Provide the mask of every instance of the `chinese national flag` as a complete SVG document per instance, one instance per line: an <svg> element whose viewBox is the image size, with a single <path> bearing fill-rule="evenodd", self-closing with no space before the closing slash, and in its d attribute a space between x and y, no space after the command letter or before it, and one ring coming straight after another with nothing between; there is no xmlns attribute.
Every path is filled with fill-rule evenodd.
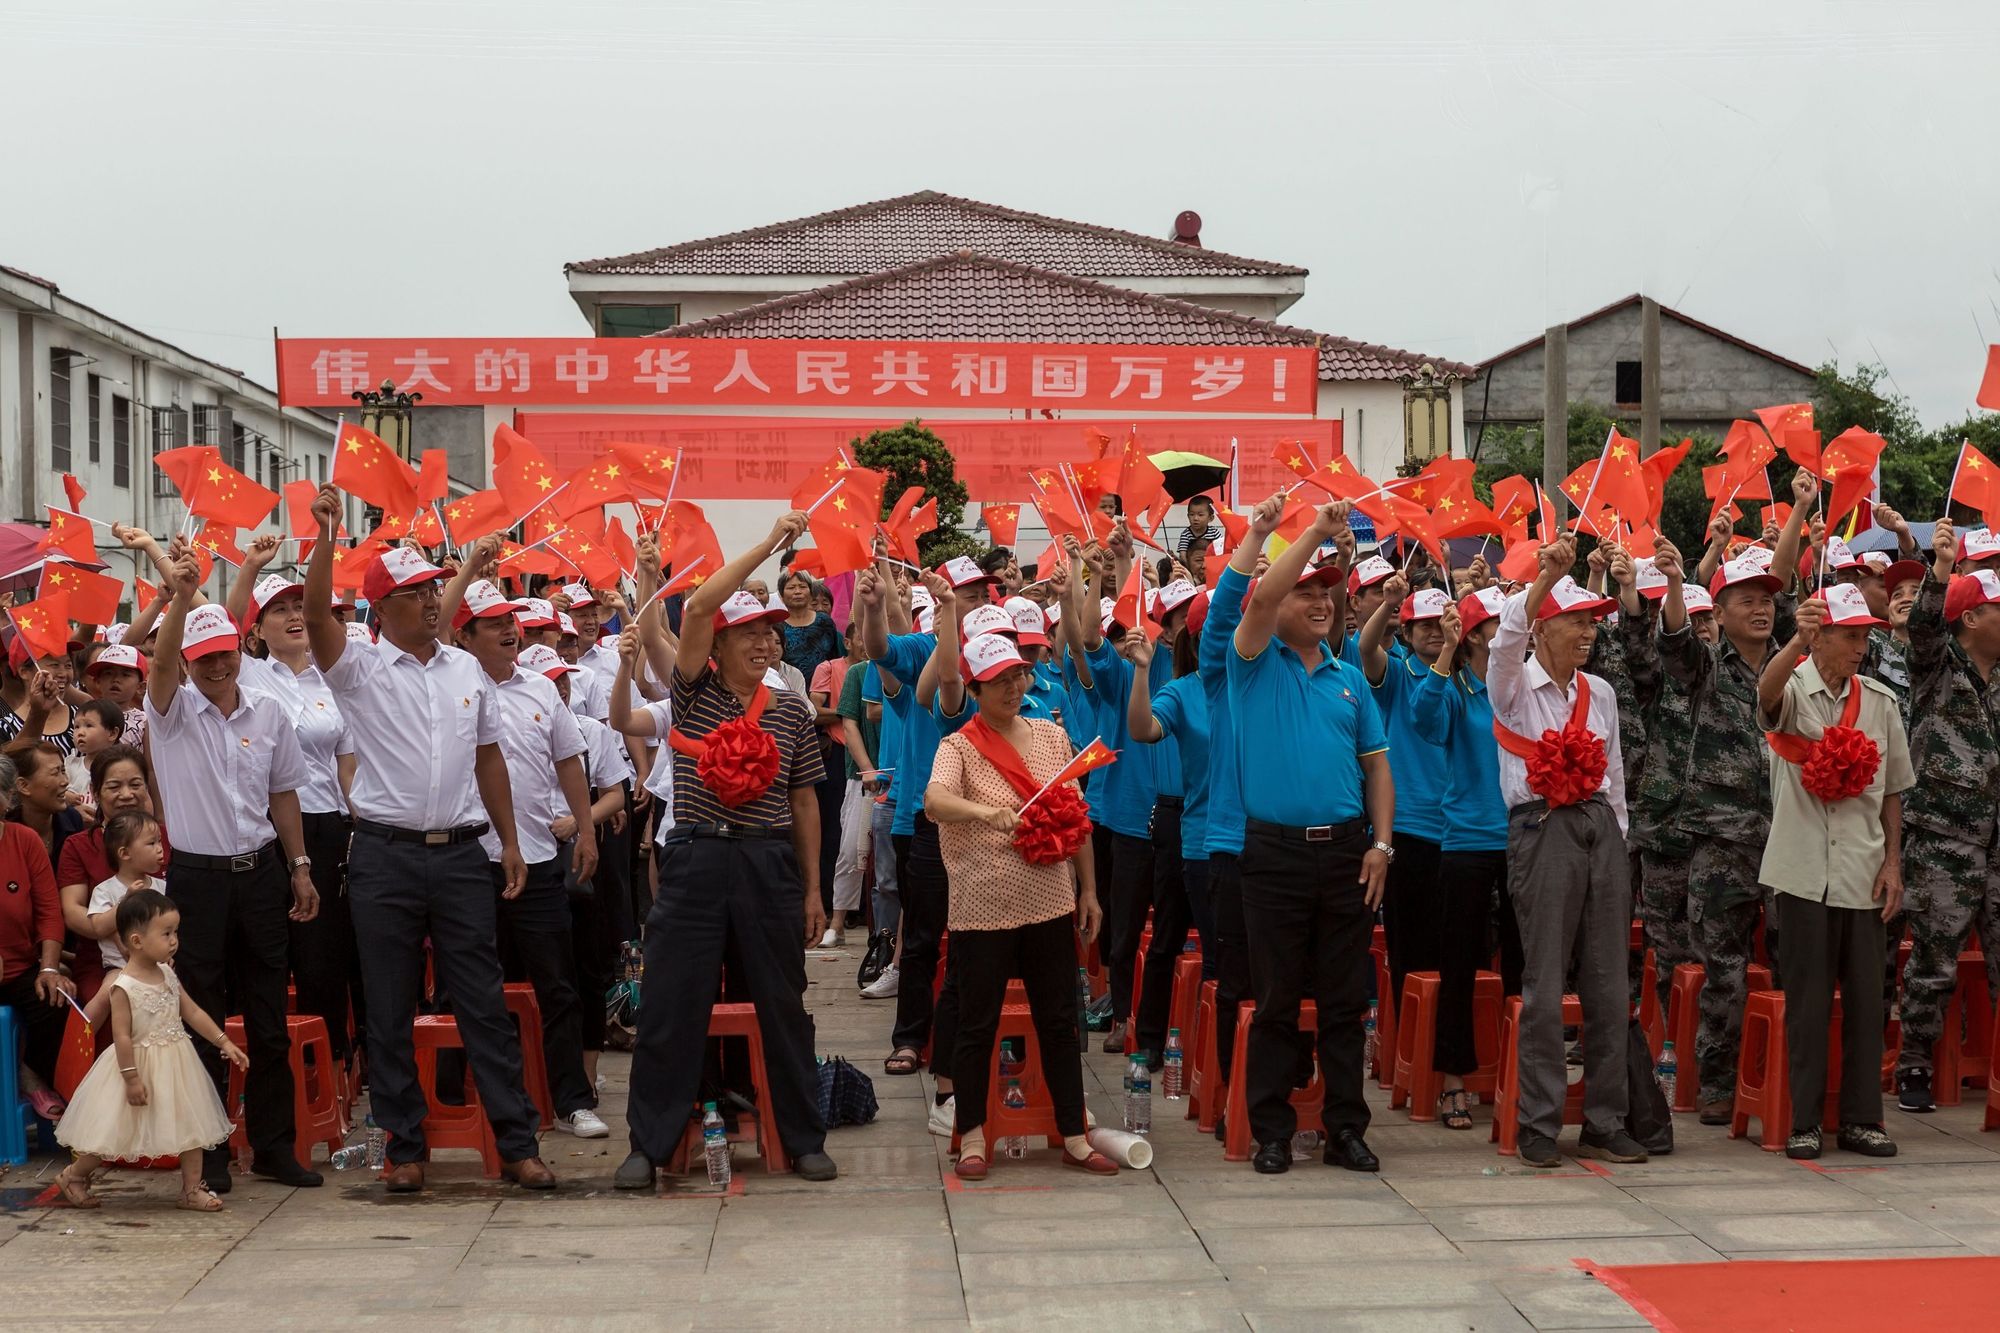
<svg viewBox="0 0 2000 1333"><path fill-rule="evenodd" d="M984 504L981 510L982 520L988 530L994 545L1010 548L1014 546L1018 536L1019 504Z"/></svg>
<svg viewBox="0 0 2000 1333"><path fill-rule="evenodd" d="M1883 438L1857 427L1852 427L1826 444L1820 460L1831 487L1826 514L1829 526L1839 522L1870 496L1875 489L1874 470L1885 445Z"/></svg>
<svg viewBox="0 0 2000 1333"><path fill-rule="evenodd" d="M84 625L107 625L116 621L124 585L117 578L56 561L44 562L38 593L39 600L57 592L68 597L69 615Z"/></svg>
<svg viewBox="0 0 2000 1333"><path fill-rule="evenodd" d="M457 545L467 545L481 537L508 527L515 521L509 505L500 491L496 489L473 492L448 502L445 507L445 515L452 540Z"/></svg>
<svg viewBox="0 0 2000 1333"><path fill-rule="evenodd" d="M554 471L536 446L505 423L496 426L492 442L492 462L491 473L494 485L505 500L510 516L509 527L545 500L557 485Z"/></svg>
<svg viewBox="0 0 2000 1333"><path fill-rule="evenodd" d="M842 474L832 495L810 512L808 523L829 578L866 568L873 561L872 538L880 519L880 487L859 474L885 479L882 474L851 467Z"/></svg>
<svg viewBox="0 0 2000 1333"><path fill-rule="evenodd" d="M33 660L64 656L68 651L71 640L69 595L57 592L11 608L7 611L19 635L30 651Z"/></svg>
<svg viewBox="0 0 2000 1333"><path fill-rule="evenodd" d="M186 504L197 489L199 478L206 467L221 463L220 450L208 445L190 445L162 452L154 456L154 466L170 480Z"/></svg>
<svg viewBox="0 0 2000 1333"><path fill-rule="evenodd" d="M1453 500L1453 507L1440 517L1449 518L1458 507L1473 499L1472 478L1477 465L1470 459L1438 458L1428 464L1401 493L1423 505L1428 510L1436 512L1447 498Z"/></svg>
<svg viewBox="0 0 2000 1333"><path fill-rule="evenodd" d="M1126 581L1115 604L1113 615L1117 623L1144 634L1149 642L1157 640L1160 628L1145 612L1145 587L1142 561L1134 560Z"/></svg>
<svg viewBox="0 0 2000 1333"><path fill-rule="evenodd" d="M649 485L642 490L627 457L607 445L586 468L572 475L552 507L561 515L569 515L586 508L633 501L638 494L656 494Z"/></svg>
<svg viewBox="0 0 2000 1333"><path fill-rule="evenodd" d="M1994 463L1968 440L1963 442L1948 494L1948 501L1962 504L1980 511L1990 529L2000 531L2000 472L1996 472Z"/></svg>
<svg viewBox="0 0 2000 1333"><path fill-rule="evenodd" d="M1565 481L1564 491L1588 517L1600 507L1608 507L1632 524L1645 523L1650 517L1649 495L1637 444L1614 429L1609 432L1603 453L1595 466L1584 465L1591 474L1579 496L1571 492L1571 481Z"/></svg>
<svg viewBox="0 0 2000 1333"><path fill-rule="evenodd" d="M449 494L449 476L448 453L442 449L428 449L423 452L416 487L416 499L418 506L427 508L447 498Z"/></svg>
<svg viewBox="0 0 2000 1333"><path fill-rule="evenodd" d="M553 536L547 549L552 550L579 572L587 582L600 587L614 587L620 574L607 532L591 533L572 530Z"/></svg>
<svg viewBox="0 0 2000 1333"><path fill-rule="evenodd" d="M279 503L279 494L261 485L239 471L219 461L200 472L195 497L188 502L191 513L208 520L225 524L232 529L257 527Z"/></svg>
<svg viewBox="0 0 2000 1333"><path fill-rule="evenodd" d="M1387 527L1377 518L1378 535L1402 534L1406 541L1413 540L1421 544L1441 568L1449 569L1449 564L1444 548L1435 531L1431 516L1417 500L1386 492L1378 498L1389 517ZM1368 513L1368 504L1363 504L1363 511Z"/></svg>
<svg viewBox="0 0 2000 1333"><path fill-rule="evenodd" d="M1510 544L1498 567L1500 574L1511 582L1532 583L1539 565L1538 551L1543 543L1539 540L1523 538Z"/></svg>
<svg viewBox="0 0 2000 1333"><path fill-rule="evenodd" d="M1647 488L1650 520L1656 525L1661 515L1667 483L1691 449L1692 439L1683 439L1678 445L1660 448L1651 456L1642 460L1643 475Z"/></svg>
<svg viewBox="0 0 2000 1333"><path fill-rule="evenodd" d="M232 565L240 567L244 560L244 554L236 544L237 527L221 520L211 518L195 535L191 543L197 552L224 559Z"/></svg>
<svg viewBox="0 0 2000 1333"><path fill-rule="evenodd" d="M923 489L912 485L899 497L888 518L879 525L886 540L891 557L921 567L917 538L935 527L935 506L922 506Z"/></svg>
<svg viewBox="0 0 2000 1333"><path fill-rule="evenodd" d="M1318 468L1304 442L1280 440L1274 448L1273 459L1302 479L1313 480Z"/></svg>
<svg viewBox="0 0 2000 1333"><path fill-rule="evenodd" d="M343 423L335 443L336 452L331 479L333 484L382 511L385 516L411 517L418 508L418 479L416 474L390 446L376 435L353 423Z"/></svg>
<svg viewBox="0 0 2000 1333"><path fill-rule="evenodd" d="M1143 449L1135 431L1129 435L1125 444L1118 492L1126 514L1146 513L1160 506L1165 494L1165 477Z"/></svg>
<svg viewBox="0 0 2000 1333"><path fill-rule="evenodd" d="M1285 507L1273 534L1287 546L1299 539L1315 520L1317 515L1317 505L1308 497L1295 494L1286 499ZM1139 566L1135 560L1135 569Z"/></svg>
<svg viewBox="0 0 2000 1333"><path fill-rule="evenodd" d="M604 447L620 463L632 493L659 499L670 498L680 461L678 452L660 447L625 441L609 441Z"/></svg>
<svg viewBox="0 0 2000 1333"><path fill-rule="evenodd" d="M1093 740L1064 766L1047 785L1045 790L1079 778L1090 772L1116 762L1119 753L1105 746L1100 738Z"/></svg>
<svg viewBox="0 0 2000 1333"><path fill-rule="evenodd" d="M1431 518L1441 540L1448 540L1478 536L1505 536L1505 529L1493 511L1473 498L1460 499L1452 494L1442 497Z"/></svg>
<svg viewBox="0 0 2000 1333"><path fill-rule="evenodd" d="M1376 496L1378 489L1372 481L1358 473L1344 455L1336 454L1323 466L1314 471L1305 479L1335 499L1358 503Z"/></svg>
<svg viewBox="0 0 2000 1333"><path fill-rule="evenodd" d="M698 586L722 567L725 562L717 536L701 508L690 501L676 500L667 505L665 515L657 531L661 561L677 572L699 559L701 572L693 576L692 585Z"/></svg>
<svg viewBox="0 0 2000 1333"><path fill-rule="evenodd" d="M1755 414L1773 444L1790 450L1786 442L1788 434L1797 431L1812 431L1814 427L1813 406L1808 401L1757 408Z"/></svg>
<svg viewBox="0 0 2000 1333"><path fill-rule="evenodd" d="M135 592L139 600L137 604L141 609L161 600L161 588L142 578L134 577Z"/></svg>
<svg viewBox="0 0 2000 1333"><path fill-rule="evenodd" d="M1497 480L1492 487L1492 510L1501 527L1503 537L1510 543L1527 536L1529 520L1534 513L1537 499L1535 485L1529 478L1517 474Z"/></svg>
<svg viewBox="0 0 2000 1333"><path fill-rule="evenodd" d="M60 552L74 560L86 563L98 563L92 526L88 520L60 509L48 507L49 527L40 543L40 549Z"/></svg>
<svg viewBox="0 0 2000 1333"><path fill-rule="evenodd" d="M1750 422L1738 419L1732 423L1718 452L1732 464L1732 475L1744 475L1761 471L1776 458L1777 450L1769 435Z"/></svg>
<svg viewBox="0 0 2000 1333"><path fill-rule="evenodd" d="M695 587L714 570L705 557L698 555L691 560L677 566L639 611L643 611L651 603ZM809 550L800 550L794 561L793 568L800 568L809 555L816 557L817 553Z"/></svg>
<svg viewBox="0 0 2000 1333"><path fill-rule="evenodd" d="M1978 406L1991 410L2000 410L2000 345L1989 346L1986 368L1975 400Z"/></svg>
<svg viewBox="0 0 2000 1333"><path fill-rule="evenodd" d="M1736 477L1738 470L1733 459L1703 468L1704 493L1712 500L1709 523L1728 506L1733 524L1743 512L1732 502L1736 500L1757 500L1768 501L1772 498L1767 473L1760 466L1739 482Z"/></svg>
<svg viewBox="0 0 2000 1333"><path fill-rule="evenodd" d="M66 1100L74 1095L77 1086L95 1063L97 1053L94 1033L80 1011L72 1008L66 1017L66 1024L54 1071L53 1084L56 1093Z"/></svg>
<svg viewBox="0 0 2000 1333"><path fill-rule="evenodd" d="M434 508L425 507L417 515L412 528L412 533L420 544L428 548L440 546L446 541L446 534Z"/></svg>
<svg viewBox="0 0 2000 1333"><path fill-rule="evenodd" d="M73 475L65 473L61 478L70 509L74 513L81 514L87 493L84 487Z"/></svg>
<svg viewBox="0 0 2000 1333"><path fill-rule="evenodd" d="M369 563L384 550L382 544L372 540L364 539L353 548L338 551L336 555L333 585L338 591L357 590L362 586Z"/></svg>

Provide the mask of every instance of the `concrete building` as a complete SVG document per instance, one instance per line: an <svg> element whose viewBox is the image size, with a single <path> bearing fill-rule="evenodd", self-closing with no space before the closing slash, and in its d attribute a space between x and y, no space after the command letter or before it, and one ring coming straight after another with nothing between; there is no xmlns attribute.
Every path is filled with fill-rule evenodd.
<svg viewBox="0 0 2000 1333"><path fill-rule="evenodd" d="M1809 399L1814 385L1814 369L1670 308L1660 306L1659 408L1663 440L1704 432L1720 440L1734 419L1750 417L1756 407ZM1643 411L1642 340L1642 296L1634 294L1571 321L1567 327L1567 380L1569 401L1597 405L1636 429ZM1482 361L1465 387L1464 427L1467 452L1473 449L1483 427L1539 426L1543 419L1544 337L1537 337Z"/></svg>
<svg viewBox="0 0 2000 1333"><path fill-rule="evenodd" d="M274 490L295 479L326 480L336 424L311 410L280 407L275 392L236 371L194 355L62 294L55 282L0 265L0 509L8 520L43 523L47 504L66 505L60 474L76 475L88 492L86 516L167 533L178 527L186 514L172 485L150 465L153 454L189 444L213 444L229 464ZM134 572L126 554L101 528L96 535L101 555L121 577Z"/></svg>

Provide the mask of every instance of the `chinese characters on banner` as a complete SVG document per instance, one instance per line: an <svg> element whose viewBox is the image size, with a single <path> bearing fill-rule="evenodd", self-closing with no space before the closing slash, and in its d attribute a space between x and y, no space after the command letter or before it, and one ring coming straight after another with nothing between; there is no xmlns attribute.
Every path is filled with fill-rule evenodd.
<svg viewBox="0 0 2000 1333"><path fill-rule="evenodd" d="M1311 346L1244 345L1219 347L724 339L280 339L278 343L279 395L284 406L344 407L357 391L376 389L386 378L401 392L421 392L423 405L760 407L814 405L922 410L953 408L1181 411L1310 417L1317 402L1317 350Z"/></svg>
<svg viewBox="0 0 2000 1333"><path fill-rule="evenodd" d="M873 431L899 424L889 420L521 412L515 427L534 442L560 473L586 467L606 441L621 440L680 452L676 497L700 501L723 499L760 500L787 498L840 448ZM1085 434L1093 428L1120 441L1133 422L1109 420L977 421L924 418L924 425L942 438L953 453L958 477L975 502L1027 501L1035 494L1028 472L1086 458ZM1339 421L1252 419L1152 420L1135 423L1146 451L1185 450L1228 461L1230 439L1238 439L1241 491L1246 504L1296 480L1271 457L1279 440L1302 442L1317 461L1326 462L1339 448Z"/></svg>

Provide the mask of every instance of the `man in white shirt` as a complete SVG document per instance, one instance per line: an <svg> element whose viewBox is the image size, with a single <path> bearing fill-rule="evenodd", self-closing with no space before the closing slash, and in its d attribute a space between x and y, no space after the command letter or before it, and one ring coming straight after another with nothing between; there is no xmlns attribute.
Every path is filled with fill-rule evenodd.
<svg viewBox="0 0 2000 1333"><path fill-rule="evenodd" d="M1615 1162L1644 1162L1647 1153L1626 1131L1627 950L1632 907L1624 832L1627 820L1615 696L1608 682L1583 671L1597 634L1596 621L1616 604L1582 590L1567 573L1575 561L1575 539L1565 537L1540 549L1538 577L1528 590L1506 601L1490 648L1488 686L1499 744L1499 781L1509 812L1509 890L1520 926L1525 959L1518 1064L1520 1078L1518 1156L1531 1167L1556 1167L1562 1160L1556 1146L1567 1088L1561 1012L1566 973L1575 959L1576 991L1584 1008L1585 1123L1577 1154Z"/></svg>
<svg viewBox="0 0 2000 1333"><path fill-rule="evenodd" d="M502 1175L529 1189L553 1189L556 1179L537 1154L538 1112L524 1091L518 1030L505 1006L496 940L497 914L488 857L477 841L490 828L499 840L503 890L519 894L527 881L500 734L499 692L469 653L438 643L440 571L408 547L393 548L368 561L361 588L381 633L375 644L352 644L331 608L335 532L344 496L326 484L312 506L322 531L308 566L305 602L312 655L347 715L358 761L349 801L356 827L349 862L349 892L366 989L371 1105L375 1119L391 1135L385 1185L391 1193L423 1189L427 1098L418 1082L412 1034L427 936L503 1160Z"/></svg>
<svg viewBox="0 0 2000 1333"><path fill-rule="evenodd" d="M156 661L147 683L146 712L160 812L175 839L167 887L181 913L179 972L188 997L221 1025L232 1011L243 1014L251 1066L245 1080L244 1115L255 1174L292 1186L318 1186L322 1177L296 1161L294 1099L285 1014L289 943L288 920L311 921L319 907L303 836L298 789L306 780L305 766L290 716L276 698L240 687L240 635L221 605L192 606L201 578L191 552L176 542L171 563L171 599L158 631ZM223 1144L204 1153L204 1182L215 1195L230 1191L229 1150ZM226 1069L217 1049L201 1043L201 1055L220 1095L227 1090Z"/></svg>

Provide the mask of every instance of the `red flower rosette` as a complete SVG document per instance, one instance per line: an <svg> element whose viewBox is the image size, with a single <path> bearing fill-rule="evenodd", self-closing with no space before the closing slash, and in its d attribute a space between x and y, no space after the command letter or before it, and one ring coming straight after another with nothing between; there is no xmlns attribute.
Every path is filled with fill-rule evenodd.
<svg viewBox="0 0 2000 1333"><path fill-rule="evenodd" d="M781 763L775 739L748 717L737 717L717 727L702 739L705 747L697 765L697 776L724 805L734 808L753 801L764 794L778 775Z"/></svg>
<svg viewBox="0 0 2000 1333"><path fill-rule="evenodd" d="M1859 795L1870 785L1880 766L1881 758L1877 744L1860 729L1836 724L1827 728L1820 740L1813 742L1801 767L1801 782L1807 792L1821 801L1829 804Z"/></svg>
<svg viewBox="0 0 2000 1333"><path fill-rule="evenodd" d="M1050 788L1022 813L1012 838L1014 848L1031 865L1054 865L1073 856L1091 836L1093 826L1087 812L1087 805L1073 787L1066 784Z"/></svg>
<svg viewBox="0 0 2000 1333"><path fill-rule="evenodd" d="M1572 720L1560 730L1545 730L1532 757L1526 760L1528 787L1553 809L1582 801L1597 791L1606 773L1608 762L1604 742L1581 723Z"/></svg>

